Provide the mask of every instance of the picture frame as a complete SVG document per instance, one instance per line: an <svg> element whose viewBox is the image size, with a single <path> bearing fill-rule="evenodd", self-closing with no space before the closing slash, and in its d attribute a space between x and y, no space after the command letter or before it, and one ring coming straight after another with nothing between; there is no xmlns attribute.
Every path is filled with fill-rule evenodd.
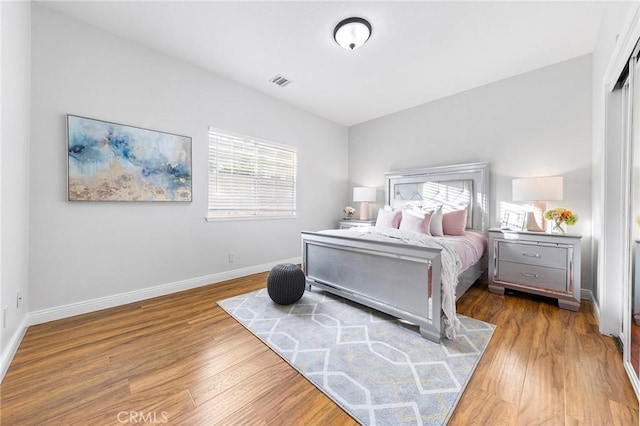
<svg viewBox="0 0 640 426"><path fill-rule="evenodd" d="M501 224L501 228L514 231L523 231L525 223L526 212L522 211L507 209L504 214Z"/></svg>
<svg viewBox="0 0 640 426"><path fill-rule="evenodd" d="M67 195L69 201L156 201L192 202L192 137L179 135L68 114L67 121L68 177Z"/></svg>

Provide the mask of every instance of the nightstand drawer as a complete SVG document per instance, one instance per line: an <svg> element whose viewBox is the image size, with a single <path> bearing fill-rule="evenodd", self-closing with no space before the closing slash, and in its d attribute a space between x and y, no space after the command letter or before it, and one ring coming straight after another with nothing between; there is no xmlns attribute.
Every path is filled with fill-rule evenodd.
<svg viewBox="0 0 640 426"><path fill-rule="evenodd" d="M563 247L557 247L534 244L527 244L508 242L500 242L498 246L498 260L533 265L564 269L566 270L567 266L567 249Z"/></svg>
<svg viewBox="0 0 640 426"><path fill-rule="evenodd" d="M561 269L523 264L504 261L498 261L497 280L526 285L558 291L567 291L567 273L566 269Z"/></svg>

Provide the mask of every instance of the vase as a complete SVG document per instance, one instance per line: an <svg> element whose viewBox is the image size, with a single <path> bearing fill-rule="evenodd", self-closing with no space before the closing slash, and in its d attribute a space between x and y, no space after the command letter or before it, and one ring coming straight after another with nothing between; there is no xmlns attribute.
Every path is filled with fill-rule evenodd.
<svg viewBox="0 0 640 426"><path fill-rule="evenodd" d="M565 234L566 232L566 225L562 220L558 219L555 219L551 221L551 233L558 234Z"/></svg>

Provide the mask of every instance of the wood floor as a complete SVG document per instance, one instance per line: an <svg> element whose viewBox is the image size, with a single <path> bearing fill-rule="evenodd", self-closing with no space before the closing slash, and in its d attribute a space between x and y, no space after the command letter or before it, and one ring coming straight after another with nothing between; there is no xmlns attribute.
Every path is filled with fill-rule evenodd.
<svg viewBox="0 0 640 426"><path fill-rule="evenodd" d="M31 327L28 331L0 388L0 424L5 425L97 425L104 424L255 425L346 425L355 423L350 417L280 358L217 306L215 301L266 286L266 273L98 312ZM454 425L638 425L638 404L613 339L599 334L589 303L585 302L578 313L559 309L552 300L519 294L502 296L488 293L485 284L477 283L458 302L458 312L498 325L497 329L450 422Z"/></svg>

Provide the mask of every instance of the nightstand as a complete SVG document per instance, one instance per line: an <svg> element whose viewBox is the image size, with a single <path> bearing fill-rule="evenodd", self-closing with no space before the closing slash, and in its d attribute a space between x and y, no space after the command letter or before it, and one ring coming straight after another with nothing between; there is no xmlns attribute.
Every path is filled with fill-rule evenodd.
<svg viewBox="0 0 640 426"><path fill-rule="evenodd" d="M375 220L368 220L366 221L354 219L344 219L339 221L339 229L346 229L354 227L367 226L374 226L376 222Z"/></svg>
<svg viewBox="0 0 640 426"><path fill-rule="evenodd" d="M503 295L505 288L556 298L560 308L577 311L580 306L581 283L580 278L581 236L568 234L551 234L539 232L513 231L494 228L489 230L489 291Z"/></svg>

